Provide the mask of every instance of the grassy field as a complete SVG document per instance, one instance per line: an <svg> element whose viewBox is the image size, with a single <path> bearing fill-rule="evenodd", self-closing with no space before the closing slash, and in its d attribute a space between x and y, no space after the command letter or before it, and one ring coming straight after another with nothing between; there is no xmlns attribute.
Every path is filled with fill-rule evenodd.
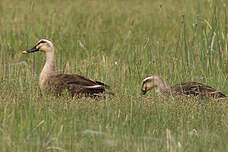
<svg viewBox="0 0 228 152"><path fill-rule="evenodd" d="M169 85L184 81L196 81L209 84L228 94L228 13L227 9L228 1L198 0L153 1L149 0L76 0L36 0L1 0L0 5L0 152L14 151L21 152L40 151L115 152L126 152L130 151L137 152L190 152L205 151L209 152L228 151L228 101L221 103L211 100L207 100L191 102L174 100L162 101L155 97L154 90L142 97L140 93L141 82L145 76L153 74L162 76ZM103 81L111 86L116 95L115 97L98 100L82 98L77 100L73 100L66 96L57 99L52 96L43 96L38 86L38 77L45 61L45 54L39 53L23 55L21 51L30 48L41 38L51 39L55 44L57 52L57 67L59 73L77 73L95 79Z"/></svg>

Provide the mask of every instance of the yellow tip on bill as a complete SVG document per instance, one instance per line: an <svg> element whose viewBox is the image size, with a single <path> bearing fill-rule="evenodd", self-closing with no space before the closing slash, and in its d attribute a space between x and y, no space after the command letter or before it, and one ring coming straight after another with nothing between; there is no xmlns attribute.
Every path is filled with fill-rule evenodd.
<svg viewBox="0 0 228 152"><path fill-rule="evenodd" d="M26 51L21 52L24 54L28 54L28 52Z"/></svg>

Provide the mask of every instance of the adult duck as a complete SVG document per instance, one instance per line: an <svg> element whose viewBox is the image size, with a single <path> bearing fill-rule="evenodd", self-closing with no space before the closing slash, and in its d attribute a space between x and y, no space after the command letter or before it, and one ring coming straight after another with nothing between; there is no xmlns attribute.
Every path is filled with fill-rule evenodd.
<svg viewBox="0 0 228 152"><path fill-rule="evenodd" d="M160 96L161 97L171 97L173 96L180 97L180 98L184 96L187 97L196 97L200 99L205 98L213 98L217 100L219 100L228 99L228 96L225 94L208 85L202 83L194 82L185 82L178 84L176 84L172 86L169 88L166 83L161 77L157 76L149 76L144 79L142 83L141 93L142 95L146 94L146 92L154 88L156 88L156 95Z"/></svg>
<svg viewBox="0 0 228 152"><path fill-rule="evenodd" d="M46 62L40 74L39 79L39 83L41 90L49 91L49 90L53 92L58 96L60 96L64 90L66 90L73 96L88 96L93 97L100 96L106 93L105 90L109 88L109 86L99 81L95 81L80 75L76 74L57 74L56 71L56 50L54 45L50 40L44 39L40 39L33 48L29 49L30 50L23 51L23 54L33 53L38 51L42 52L46 54Z"/></svg>

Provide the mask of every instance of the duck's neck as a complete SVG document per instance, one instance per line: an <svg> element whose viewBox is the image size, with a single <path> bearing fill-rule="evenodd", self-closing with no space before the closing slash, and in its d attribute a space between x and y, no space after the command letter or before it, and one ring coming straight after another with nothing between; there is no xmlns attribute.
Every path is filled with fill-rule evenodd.
<svg viewBox="0 0 228 152"><path fill-rule="evenodd" d="M39 79L39 83L41 88L44 88L44 83L48 78L49 77L56 74L56 61L55 48L52 48L55 50L46 53L46 62L41 72Z"/></svg>
<svg viewBox="0 0 228 152"><path fill-rule="evenodd" d="M162 95L166 94L170 92L170 90L167 85L165 81L161 78L159 78L159 80L158 78L156 82L157 84L156 83L157 87L156 92L158 96L164 96Z"/></svg>

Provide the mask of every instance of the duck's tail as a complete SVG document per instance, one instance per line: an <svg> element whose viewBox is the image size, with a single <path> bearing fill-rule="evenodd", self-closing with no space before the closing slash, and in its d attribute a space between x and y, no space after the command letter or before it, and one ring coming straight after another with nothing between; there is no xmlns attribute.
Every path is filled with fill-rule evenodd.
<svg viewBox="0 0 228 152"><path fill-rule="evenodd" d="M105 84L106 83L104 83L100 81L94 81L99 85L101 85L105 87L105 89L110 89L110 86Z"/></svg>

